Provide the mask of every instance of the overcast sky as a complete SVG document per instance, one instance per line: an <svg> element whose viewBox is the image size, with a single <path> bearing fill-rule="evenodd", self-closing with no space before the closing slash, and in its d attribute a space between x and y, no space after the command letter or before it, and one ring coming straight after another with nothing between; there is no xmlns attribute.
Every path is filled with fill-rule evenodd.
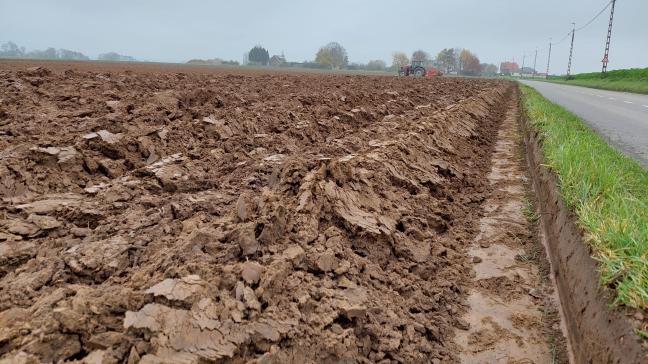
<svg viewBox="0 0 648 364"><path fill-rule="evenodd" d="M212 1L188 0L118 0L104 1L82 0L0 0L0 42L12 41L30 50L51 47L77 50L91 57L110 51L132 56L140 60L184 62L192 58L221 58L241 61L244 53L257 43L265 46L272 55L284 52L289 61L312 60L319 47L330 41L337 41L346 47L351 62L366 62L372 59L382 59L390 63L392 51L411 52L420 48L434 55L444 47L468 48L479 56L482 62L494 63L514 59L521 65L523 54L527 52L526 64L533 66L533 51L538 47L538 70L545 70L549 37L559 40L571 29L571 22L583 25L605 6L607 0L447 0L441 1L423 0L391 1L377 0L337 0L315 1L278 0ZM648 67L648 0L617 0L609 68ZM594 71L600 69L609 15L608 10L590 26L576 33L573 67L574 72ZM569 44L569 38L553 48L551 73L564 73L567 67Z"/></svg>

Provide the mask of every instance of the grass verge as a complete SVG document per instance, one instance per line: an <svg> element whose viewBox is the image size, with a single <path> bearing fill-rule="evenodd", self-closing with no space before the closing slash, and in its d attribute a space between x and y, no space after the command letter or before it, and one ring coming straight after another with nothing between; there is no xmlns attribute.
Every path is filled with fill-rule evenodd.
<svg viewBox="0 0 648 364"><path fill-rule="evenodd" d="M648 94L648 68L642 69L625 69L608 71L604 74L600 72L584 73L573 75L568 78L560 76L549 77L549 81L559 83L583 86L593 88L609 90L630 92Z"/></svg>
<svg viewBox="0 0 648 364"><path fill-rule="evenodd" d="M545 162L558 176L562 196L567 204L577 215L579 224L586 234L585 238L592 248L594 257L600 264L600 282L616 291L614 303L636 308L648 309L648 171L642 168L638 163L616 151L577 117L563 108L548 101L532 88L520 85L523 95L523 105L529 119L530 125L540 133Z"/></svg>
<svg viewBox="0 0 648 364"><path fill-rule="evenodd" d="M628 92L644 94L648 94L648 82L644 81L624 80L593 79L577 80L579 79L570 80L550 79L549 82L580 86L598 89Z"/></svg>

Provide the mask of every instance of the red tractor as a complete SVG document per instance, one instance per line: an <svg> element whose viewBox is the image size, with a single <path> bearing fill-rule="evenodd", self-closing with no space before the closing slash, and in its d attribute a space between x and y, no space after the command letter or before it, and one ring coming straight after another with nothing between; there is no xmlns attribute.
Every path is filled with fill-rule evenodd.
<svg viewBox="0 0 648 364"><path fill-rule="evenodd" d="M427 71L423 66L423 61L412 61L412 65L407 65L400 67L399 72L399 76L406 76L413 75L418 77L422 77L426 76L429 77L440 76L442 72L433 67Z"/></svg>

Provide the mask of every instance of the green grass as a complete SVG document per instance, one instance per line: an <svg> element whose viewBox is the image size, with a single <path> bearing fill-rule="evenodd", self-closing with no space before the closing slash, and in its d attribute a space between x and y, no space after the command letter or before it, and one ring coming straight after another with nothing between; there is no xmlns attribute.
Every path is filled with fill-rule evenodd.
<svg viewBox="0 0 648 364"><path fill-rule="evenodd" d="M598 80L548 80L550 82L573 85L605 90L629 92L644 94L648 94L648 82L632 81L625 80L617 81L611 81L603 79Z"/></svg>
<svg viewBox="0 0 648 364"><path fill-rule="evenodd" d="M629 69L609 71L603 75L601 72L585 73L573 75L568 78L564 76L551 76L548 81L552 82L582 86L600 89L648 94L648 67L641 69Z"/></svg>
<svg viewBox="0 0 648 364"><path fill-rule="evenodd" d="M642 168L638 163L616 151L572 113L548 101L532 88L520 85L524 96L523 104L532 127L539 131L541 138L541 147L545 157L545 162L558 176L562 195L567 205L577 214L579 226L585 231L587 242L592 246L593 256L600 264L600 283L615 289L614 304L638 308L648 309L648 171Z"/></svg>
<svg viewBox="0 0 648 364"><path fill-rule="evenodd" d="M524 206L523 207L522 212L525 217L530 223L534 224L539 220L539 216L535 210L535 209L532 203L529 199L525 197L523 201Z"/></svg>
<svg viewBox="0 0 648 364"><path fill-rule="evenodd" d="M648 332L641 330L637 330L636 333L641 337L648 340Z"/></svg>
<svg viewBox="0 0 648 364"><path fill-rule="evenodd" d="M577 80L603 79L612 80L643 80L644 82L648 82L648 68L638 69L631 69L611 70L604 74L600 72L583 73L570 76L570 79Z"/></svg>

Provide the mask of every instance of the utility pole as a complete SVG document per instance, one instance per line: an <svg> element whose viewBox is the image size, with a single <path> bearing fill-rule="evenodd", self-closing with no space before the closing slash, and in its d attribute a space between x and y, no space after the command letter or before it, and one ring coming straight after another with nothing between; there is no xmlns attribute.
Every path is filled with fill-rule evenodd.
<svg viewBox="0 0 648 364"><path fill-rule="evenodd" d="M520 76L522 77L524 76L524 72L525 62L526 54L523 54L523 58L522 67L520 71Z"/></svg>
<svg viewBox="0 0 648 364"><path fill-rule="evenodd" d="M536 48L534 58L533 75L534 80L535 79L537 71L536 72L537 60L537 54L538 52Z"/></svg>
<svg viewBox="0 0 648 364"><path fill-rule="evenodd" d="M603 64L602 69L602 73L606 73L607 71L608 60L611 37L612 28L613 24L613 20L616 0L612 0L612 4L611 8L609 24L605 49L604 56L602 62Z"/></svg>
<svg viewBox="0 0 648 364"><path fill-rule="evenodd" d="M569 78L571 72L571 68L573 51L574 42L575 30L575 23L572 23L573 25L572 35L570 51L569 60L567 70L567 77Z"/></svg>
<svg viewBox="0 0 648 364"><path fill-rule="evenodd" d="M545 78L548 79L549 75L550 63L552 47L552 43L551 41L552 39L550 37L549 48L548 54L547 67L546 74Z"/></svg>

